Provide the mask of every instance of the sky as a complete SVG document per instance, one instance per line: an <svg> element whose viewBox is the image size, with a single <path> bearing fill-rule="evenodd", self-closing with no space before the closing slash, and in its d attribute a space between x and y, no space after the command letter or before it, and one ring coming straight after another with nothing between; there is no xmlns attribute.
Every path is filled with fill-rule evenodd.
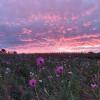
<svg viewBox="0 0 100 100"><path fill-rule="evenodd" d="M16 51L19 53L30 53L55 52L91 52L89 51L96 52L100 52L100 0L0 0L0 48L4 48L7 50L12 51Z"/></svg>

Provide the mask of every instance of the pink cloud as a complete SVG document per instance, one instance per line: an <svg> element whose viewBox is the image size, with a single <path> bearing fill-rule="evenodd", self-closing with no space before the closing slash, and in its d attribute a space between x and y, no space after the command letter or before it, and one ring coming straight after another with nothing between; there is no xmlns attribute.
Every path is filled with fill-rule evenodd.
<svg viewBox="0 0 100 100"><path fill-rule="evenodd" d="M32 39L28 39L24 40L26 39L22 39L20 40L26 43L26 44L22 46L12 47L14 48L9 48L9 50L17 49L15 50L19 52L19 53L23 52L27 53L28 52L30 53L35 52L39 53L37 52L71 52L75 51L76 52L77 50L81 51L83 50L87 52L88 51L92 49L90 48L98 48L94 50L98 51L98 49L100 46L100 40L96 39L94 39L99 36L100 36L100 34L93 34L91 35L84 35L81 37L82 36L78 36L70 38L65 38L63 37L58 40L57 38L55 39L47 38L47 42L42 42L38 44L35 42L36 43L32 42ZM81 39L84 38L94 38L93 40L83 42L81 41L82 42L77 41L77 39ZM54 44L50 46L50 43L54 43Z"/></svg>
<svg viewBox="0 0 100 100"><path fill-rule="evenodd" d="M32 34L32 30L28 28L22 28L22 32L20 33L24 34L28 34L28 35Z"/></svg>

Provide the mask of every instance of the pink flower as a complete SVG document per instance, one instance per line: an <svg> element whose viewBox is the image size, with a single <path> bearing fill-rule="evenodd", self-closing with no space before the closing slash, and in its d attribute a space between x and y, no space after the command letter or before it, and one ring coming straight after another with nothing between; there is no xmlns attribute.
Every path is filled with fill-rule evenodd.
<svg viewBox="0 0 100 100"><path fill-rule="evenodd" d="M93 89L97 88L97 84L95 83L91 83L91 86Z"/></svg>
<svg viewBox="0 0 100 100"><path fill-rule="evenodd" d="M38 66L42 66L44 63L44 58L42 57L38 57L36 60L37 67Z"/></svg>
<svg viewBox="0 0 100 100"><path fill-rule="evenodd" d="M51 80L53 77L52 76L48 76L48 80Z"/></svg>
<svg viewBox="0 0 100 100"><path fill-rule="evenodd" d="M56 66L55 73L58 75L62 75L64 72L64 68L62 66L58 66L57 68Z"/></svg>
<svg viewBox="0 0 100 100"><path fill-rule="evenodd" d="M37 83L37 80L33 79L29 80L29 83L28 83L30 87L36 87Z"/></svg>

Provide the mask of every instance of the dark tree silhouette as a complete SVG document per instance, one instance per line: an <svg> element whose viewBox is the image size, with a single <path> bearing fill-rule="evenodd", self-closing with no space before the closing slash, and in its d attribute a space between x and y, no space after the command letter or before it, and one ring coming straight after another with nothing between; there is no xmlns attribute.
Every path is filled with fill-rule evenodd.
<svg viewBox="0 0 100 100"><path fill-rule="evenodd" d="M13 54L17 54L16 50L15 52L14 50Z"/></svg>
<svg viewBox="0 0 100 100"><path fill-rule="evenodd" d="M1 53L6 53L6 50L5 49L1 49Z"/></svg>

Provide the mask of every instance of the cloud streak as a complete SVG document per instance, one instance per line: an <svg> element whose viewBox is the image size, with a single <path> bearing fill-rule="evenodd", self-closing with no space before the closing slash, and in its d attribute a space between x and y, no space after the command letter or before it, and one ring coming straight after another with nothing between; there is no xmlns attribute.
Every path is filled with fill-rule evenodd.
<svg viewBox="0 0 100 100"><path fill-rule="evenodd" d="M0 5L0 48L5 48L9 50L15 50L19 52L19 53L23 52L27 53L34 52L75 52L81 51L88 52L88 51L99 52L100 50L100 15L99 13L100 9L100 5L99 7L100 0L6 0L1 0Z"/></svg>

